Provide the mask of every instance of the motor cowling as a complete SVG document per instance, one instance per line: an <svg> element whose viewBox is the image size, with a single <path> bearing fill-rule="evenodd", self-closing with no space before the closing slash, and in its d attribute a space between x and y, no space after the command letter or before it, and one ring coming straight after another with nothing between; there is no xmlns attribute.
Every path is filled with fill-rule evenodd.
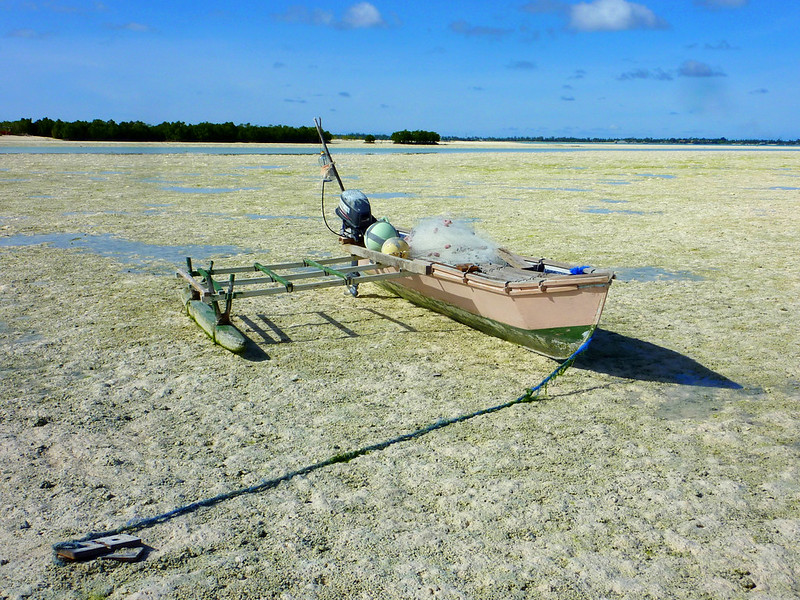
<svg viewBox="0 0 800 600"><path fill-rule="evenodd" d="M371 212L371 207L367 197L361 190L347 190L341 193L339 204L335 210L336 215L342 220L340 236L359 245L363 245L365 232L369 226L376 222Z"/></svg>

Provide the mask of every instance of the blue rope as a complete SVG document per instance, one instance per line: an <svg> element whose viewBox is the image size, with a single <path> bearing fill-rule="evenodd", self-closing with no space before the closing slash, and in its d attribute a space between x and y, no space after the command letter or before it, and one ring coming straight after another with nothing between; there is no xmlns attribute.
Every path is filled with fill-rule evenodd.
<svg viewBox="0 0 800 600"><path fill-rule="evenodd" d="M398 443L412 440L448 426L502 410L518 404L532 402L538 399L541 392L546 392L547 385L566 371L574 362L577 357L588 348L590 337L579 348L536 386L526 389L522 395L512 401L459 416L440 420L411 432L354 450L332 456L327 459L271 479L265 479L251 486L238 489L200 500L153 517L130 521L124 525L110 531L90 533L81 538L57 543L53 545L54 559L59 563L63 562L56 555L58 550L79 547L81 543L102 537L113 536L126 532L138 531L195 511L203 507L209 507L242 495L257 493L277 487L280 483L287 482L292 479L338 463L344 463L373 452L380 451Z"/></svg>

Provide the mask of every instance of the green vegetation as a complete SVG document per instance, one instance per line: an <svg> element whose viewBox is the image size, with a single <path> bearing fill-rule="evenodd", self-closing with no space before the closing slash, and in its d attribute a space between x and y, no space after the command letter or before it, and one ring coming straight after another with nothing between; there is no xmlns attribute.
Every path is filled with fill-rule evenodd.
<svg viewBox="0 0 800 600"><path fill-rule="evenodd" d="M165 122L154 126L138 121L117 123L113 120L105 121L101 120L68 122L45 118L34 121L29 119L0 122L0 133L7 133L17 135L33 135L75 141L189 142L218 142L225 143L242 142L265 143L315 143L319 141L315 127L292 127L280 125L258 126L247 124L236 125L231 122L219 124L204 122L196 124L188 124L181 122ZM333 138L330 133L324 132L327 142Z"/></svg>
<svg viewBox="0 0 800 600"><path fill-rule="evenodd" d="M728 139L724 137L718 138L654 138L650 137L640 138L629 137L625 138L596 138L563 137L553 136L549 137L537 136L529 137L507 137L503 138L493 137L444 137L442 141L496 141L519 142L568 143L619 143L642 144L660 144L681 145L685 144L704 145L800 145L800 139L785 141L780 139L776 140L766 139Z"/></svg>
<svg viewBox="0 0 800 600"><path fill-rule="evenodd" d="M411 131L407 130L403 130L392 133L391 140L396 144L417 144L430 145L437 144L440 140L440 135L435 132L420 130Z"/></svg>
<svg viewBox="0 0 800 600"><path fill-rule="evenodd" d="M385 141L390 139L388 135L384 134L376 134L354 133L349 133L345 134L336 134L336 138L340 140L363 140L366 142L368 137L374 140L372 141L380 140Z"/></svg>
<svg viewBox="0 0 800 600"><path fill-rule="evenodd" d="M75 121L69 122L44 118L37 120L27 118L14 121L0 121L0 134L31 135L74 141L184 142L207 142L230 143L240 142L263 143L317 143L319 138L314 127L292 127L280 125L261 126L228 122L220 124L205 122L190 125L183 122L166 122L156 125L151 125L138 121L116 122L112 120ZM538 142L545 143L610 143L690 145L800 145L800 140L704 138L675 138L630 137L620 138L585 138L564 136L470 137L450 136L442 137L436 132L417 130L401 130L388 135L355 133L337 134L337 139L348 140L362 139L367 143L373 143L377 140L390 140L397 144L435 145L440 142L475 141ZM324 135L327 142L332 141L333 135L325 130Z"/></svg>

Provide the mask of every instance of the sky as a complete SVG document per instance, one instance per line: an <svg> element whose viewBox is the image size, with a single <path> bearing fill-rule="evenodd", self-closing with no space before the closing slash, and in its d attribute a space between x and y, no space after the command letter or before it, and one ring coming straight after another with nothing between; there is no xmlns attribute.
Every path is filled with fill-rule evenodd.
<svg viewBox="0 0 800 600"><path fill-rule="evenodd" d="M0 120L35 119L142 121L224 122L310 126L318 115L330 132L388 134L402 129L435 131L443 136L482 137L551 136L598 137L697 137L796 140L800 134L800 0L578 0L342 1L335 0L189 1L0 0Z"/></svg>

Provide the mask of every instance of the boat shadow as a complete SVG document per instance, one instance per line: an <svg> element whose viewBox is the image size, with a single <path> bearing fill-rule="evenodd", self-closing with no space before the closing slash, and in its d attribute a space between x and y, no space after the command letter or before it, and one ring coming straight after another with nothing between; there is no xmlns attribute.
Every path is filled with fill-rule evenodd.
<svg viewBox="0 0 800 600"><path fill-rule="evenodd" d="M319 336L311 337L307 334L298 337L284 326L279 323L280 319L271 318L260 312L253 315L238 315L239 329L246 341L245 350L241 353L241 357L252 362L259 362L272 359L266 350L280 344L294 344L311 342L323 338L338 337L359 338L372 335L380 335L390 332L397 334L418 332L417 328L403 321L372 308L360 308L365 318L383 324L375 328L363 328L354 324L349 325L344 321L335 317L328 312L320 310L311 311L302 314L315 315ZM449 331L450 328L444 327L441 332ZM458 328L457 323L451 328Z"/></svg>
<svg viewBox="0 0 800 600"><path fill-rule="evenodd" d="M601 329L597 329L589 347L576 363L576 367L629 379L670 383L693 386L735 389L742 389L741 385L708 368L691 358L678 352L649 342Z"/></svg>

